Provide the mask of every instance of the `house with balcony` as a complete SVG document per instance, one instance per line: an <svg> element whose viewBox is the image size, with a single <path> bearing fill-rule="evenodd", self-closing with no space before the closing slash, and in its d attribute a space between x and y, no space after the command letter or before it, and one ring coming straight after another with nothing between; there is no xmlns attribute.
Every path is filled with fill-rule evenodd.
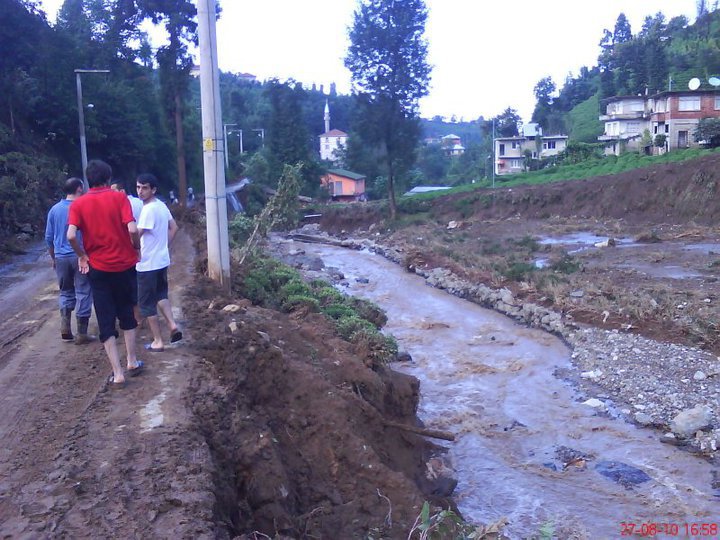
<svg viewBox="0 0 720 540"><path fill-rule="evenodd" d="M520 135L512 137L502 137L494 139L495 174L499 176L524 172L526 168L525 164L526 154L530 155L532 159L543 159L559 154L567 147L568 135L543 135L541 127L535 123L530 123L522 126Z"/></svg>
<svg viewBox="0 0 720 540"><path fill-rule="evenodd" d="M461 143L461 139L459 136L452 134L448 134L440 139L442 148L446 155L451 156L457 156L462 155L465 151L465 147Z"/></svg>
<svg viewBox="0 0 720 540"><path fill-rule="evenodd" d="M648 153L661 153L675 149L699 146L693 136L700 120L704 118L720 118L720 90L686 90L684 91L666 91L650 96L618 96L604 100L605 113L598 118L604 123L604 134L597 139L605 144L605 155L619 155L625 151L644 151ZM658 135L665 135L664 147L656 147L654 143Z"/></svg>
<svg viewBox="0 0 720 540"><path fill-rule="evenodd" d="M328 190L330 196L333 201L342 202L349 202L362 201L366 200L365 187L366 176L342 169L329 169L325 175L321 179L321 185Z"/></svg>

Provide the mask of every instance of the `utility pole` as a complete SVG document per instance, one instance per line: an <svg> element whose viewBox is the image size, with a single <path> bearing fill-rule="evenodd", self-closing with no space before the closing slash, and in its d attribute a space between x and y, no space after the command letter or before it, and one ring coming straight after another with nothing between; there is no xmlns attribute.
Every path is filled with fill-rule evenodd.
<svg viewBox="0 0 720 540"><path fill-rule="evenodd" d="M224 145L218 70L216 32L216 0L198 0L198 25L200 60L201 105L205 190L206 224L208 251L208 272L211 279L218 282L227 290L230 286L230 264L228 234L227 209L225 186L225 169L223 165L223 158L226 150Z"/></svg>
<svg viewBox="0 0 720 540"><path fill-rule="evenodd" d="M86 172L88 159L87 156L87 149L84 118L84 109L82 93L81 74L84 73L109 73L109 70L75 69L74 71L76 75L76 87L78 107L80 144L81 150L81 161L83 184L83 189L85 193L89 189Z"/></svg>
<svg viewBox="0 0 720 540"><path fill-rule="evenodd" d="M495 117L492 120L492 149L491 153L492 159L492 187L495 188Z"/></svg>

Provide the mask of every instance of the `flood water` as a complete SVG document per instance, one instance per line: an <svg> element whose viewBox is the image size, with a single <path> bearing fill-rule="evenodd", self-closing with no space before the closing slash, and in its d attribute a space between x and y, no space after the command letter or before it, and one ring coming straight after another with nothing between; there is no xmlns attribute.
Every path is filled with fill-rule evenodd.
<svg viewBox="0 0 720 540"><path fill-rule="evenodd" d="M684 523L717 523L720 503L711 486L713 466L702 459L658 442L658 433L594 412L567 383L552 375L557 368L570 368L570 351L561 341L547 333L515 324L510 319L425 285L423 279L376 255L323 245L295 243L294 247L345 273L349 286L344 291L371 300L386 310L389 320L385 330L397 338L401 349L410 352L415 362L393 366L421 380L420 417L428 427L455 432L456 442L445 443L459 482L454 496L463 515L470 521L488 523L506 517L511 522L503 531L513 538L537 537L541 526L552 522L557 537L560 530L584 531L591 539L620 538L622 522L642 523L655 522L678 524L682 533ZM644 482L624 486L600 474L596 467L603 462L621 463L636 468L650 478ZM568 453L587 457L565 467ZM355 278L367 278L370 283L358 283Z"/></svg>

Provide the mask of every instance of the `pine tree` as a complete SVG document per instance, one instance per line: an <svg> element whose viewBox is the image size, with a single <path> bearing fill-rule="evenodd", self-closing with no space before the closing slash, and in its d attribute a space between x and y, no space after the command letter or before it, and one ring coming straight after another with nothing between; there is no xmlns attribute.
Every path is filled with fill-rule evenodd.
<svg viewBox="0 0 720 540"><path fill-rule="evenodd" d="M431 69L427 61L427 43L423 37L427 15L427 9L423 0L363 0L354 15L353 24L349 34L351 44L345 58L345 65L351 71L354 90L359 94L358 104L363 112L362 121L357 127L365 141L379 148L386 174L391 220L396 217L395 189L397 180L410 169L414 160L414 152L420 137L418 113L418 100L427 94Z"/></svg>

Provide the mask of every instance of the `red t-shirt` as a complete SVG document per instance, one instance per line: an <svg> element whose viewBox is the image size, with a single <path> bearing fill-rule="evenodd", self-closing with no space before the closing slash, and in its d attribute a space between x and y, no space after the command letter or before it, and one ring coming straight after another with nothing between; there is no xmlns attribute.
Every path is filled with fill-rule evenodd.
<svg viewBox="0 0 720 540"><path fill-rule="evenodd" d="M128 223L134 220L129 200L123 193L112 190L106 186L90 188L88 193L74 200L70 207L67 224L76 226L82 233L83 245L89 259L90 266L95 269L107 272L121 272L133 267L138 262L137 253L133 247L127 227Z"/></svg>

